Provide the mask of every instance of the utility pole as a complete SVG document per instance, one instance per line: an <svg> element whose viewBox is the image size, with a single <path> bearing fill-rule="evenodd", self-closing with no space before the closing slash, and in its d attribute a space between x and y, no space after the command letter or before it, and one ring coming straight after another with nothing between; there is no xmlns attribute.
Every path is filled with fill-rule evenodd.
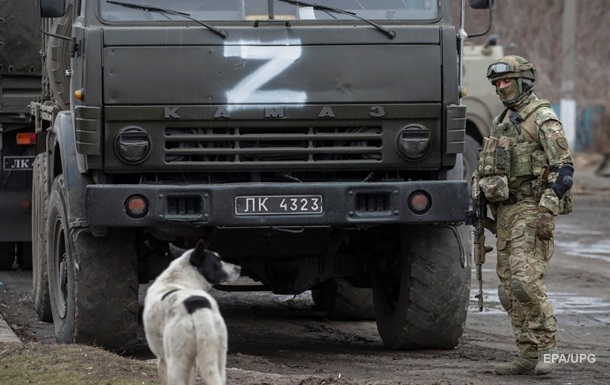
<svg viewBox="0 0 610 385"><path fill-rule="evenodd" d="M576 103L574 96L575 52L576 48L575 44L576 26L577 0L564 0L563 5L562 44L561 71L562 87L561 85L562 95L560 104L561 112L561 118L570 148L574 149L576 138Z"/></svg>

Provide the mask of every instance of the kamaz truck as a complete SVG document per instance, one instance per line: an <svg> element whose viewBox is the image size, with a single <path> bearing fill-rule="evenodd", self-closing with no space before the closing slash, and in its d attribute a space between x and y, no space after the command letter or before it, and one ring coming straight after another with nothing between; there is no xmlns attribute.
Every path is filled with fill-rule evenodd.
<svg viewBox="0 0 610 385"><path fill-rule="evenodd" d="M32 256L31 247L31 200L32 170L35 153L35 143L34 124L31 118L29 105L31 101L41 90L41 80L40 39L35 11L35 3L27 1L1 1L0 6L0 193L0 269L11 269L16 261L21 268L30 268Z"/></svg>
<svg viewBox="0 0 610 385"><path fill-rule="evenodd" d="M471 195L462 174L466 108L460 103L461 49L466 33L453 22L450 0L331 0L316 2L285 0L38 0L45 36L43 51L45 94L31 105L36 121L37 154L34 164L34 298L40 318L54 321L57 341L89 343L120 350L131 348L138 337L138 286L153 279L169 262L166 252L169 241L188 248L201 237L226 260L242 265L242 273L260 288L279 294L297 294L312 289L323 304L331 304L336 291L319 289L331 282L347 282L352 288L372 288L376 321L383 344L394 349L454 348L463 332L469 300L471 251L468 228L464 224ZM489 8L489 1L470 1L472 7Z"/></svg>

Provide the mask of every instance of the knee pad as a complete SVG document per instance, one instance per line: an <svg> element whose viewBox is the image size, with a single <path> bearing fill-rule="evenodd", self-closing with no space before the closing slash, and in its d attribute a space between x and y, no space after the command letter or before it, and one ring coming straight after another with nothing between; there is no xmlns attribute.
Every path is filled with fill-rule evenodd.
<svg viewBox="0 0 610 385"><path fill-rule="evenodd" d="M501 283L498 287L498 296L501 304L504 309L508 311L511 309L512 305L510 299L506 290L502 284Z"/></svg>
<svg viewBox="0 0 610 385"><path fill-rule="evenodd" d="M518 301L525 304L532 302L532 298L527 291L522 281L516 278L512 278L510 281L510 288L513 294Z"/></svg>

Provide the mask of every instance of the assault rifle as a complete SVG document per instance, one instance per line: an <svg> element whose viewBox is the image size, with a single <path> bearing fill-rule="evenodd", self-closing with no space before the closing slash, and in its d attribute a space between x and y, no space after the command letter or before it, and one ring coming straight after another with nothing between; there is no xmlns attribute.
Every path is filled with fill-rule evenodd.
<svg viewBox="0 0 610 385"><path fill-rule="evenodd" d="M479 311L483 312L483 295L482 266L485 261L485 255L493 250L493 247L485 245L485 230L486 228L494 234L496 234L496 222L487 216L487 206L488 202L483 192L478 188L473 195L473 211L470 212L468 223L474 225L474 238L473 242L474 250L474 256L476 268L476 276L478 281L479 289L477 294Z"/></svg>

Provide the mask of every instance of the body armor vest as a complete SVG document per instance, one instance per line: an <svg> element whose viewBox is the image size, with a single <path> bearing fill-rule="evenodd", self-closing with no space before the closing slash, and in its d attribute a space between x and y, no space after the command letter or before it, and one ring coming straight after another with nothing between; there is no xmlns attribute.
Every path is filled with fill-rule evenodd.
<svg viewBox="0 0 610 385"><path fill-rule="evenodd" d="M511 187L516 187L525 181L534 179L541 174L546 164L546 158L538 134L538 126L543 121L537 121L535 112L541 108L551 108L550 102L539 99L530 103L519 112L506 109L494 120L491 135L499 140L499 144L505 144L504 150L494 151L502 158L495 160L496 164L510 162L506 166L508 179Z"/></svg>
<svg viewBox="0 0 610 385"><path fill-rule="evenodd" d="M538 126L550 118L547 113L542 120L538 119L539 114L534 113L541 108L550 108L550 103L546 100L536 99L527 105L519 112L506 109L493 121L490 137L484 140L483 148L480 154L478 171L480 176L496 183L499 177L506 178L507 187L510 191L510 197L505 192L495 197L495 201L501 201L505 195L509 201L519 200L529 196L537 196L542 192L543 184L541 176L548 165L544 151L539 139ZM498 190L494 185L490 190Z"/></svg>

